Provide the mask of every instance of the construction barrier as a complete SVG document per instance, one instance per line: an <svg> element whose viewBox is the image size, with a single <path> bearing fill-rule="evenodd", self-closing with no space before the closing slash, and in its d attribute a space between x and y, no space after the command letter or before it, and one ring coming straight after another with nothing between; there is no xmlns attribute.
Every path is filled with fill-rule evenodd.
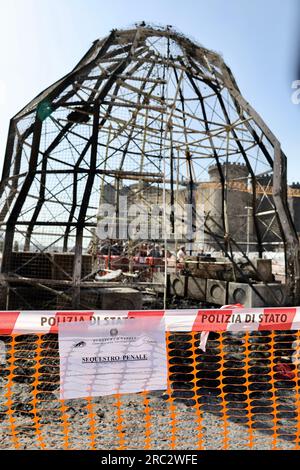
<svg viewBox="0 0 300 470"><path fill-rule="evenodd" d="M299 308L283 309L240 309L189 311L123 312L66 312L0 312L0 449L183 449L300 449L300 399L298 369L300 337L298 329ZM96 321L105 317L148 315L165 316L168 366L168 387L166 391L149 392L93 398L65 400L59 400L59 360L57 326L59 322L92 318ZM200 331L210 331L205 353L199 347Z"/></svg>
<svg viewBox="0 0 300 470"><path fill-rule="evenodd" d="M0 334L35 333L58 333L58 326L61 322L90 321L96 324L107 318L123 318L153 316L164 317L166 331L182 332L189 331L251 331L300 329L300 307L266 308L238 308L234 306L227 306L220 309L203 309L157 310L125 311L121 310L73 311L0 311Z"/></svg>

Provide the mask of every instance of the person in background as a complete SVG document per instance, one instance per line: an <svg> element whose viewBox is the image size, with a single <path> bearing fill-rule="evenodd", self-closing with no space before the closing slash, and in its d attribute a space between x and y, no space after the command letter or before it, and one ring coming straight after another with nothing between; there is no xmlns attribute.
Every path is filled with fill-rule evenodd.
<svg viewBox="0 0 300 470"><path fill-rule="evenodd" d="M148 247L146 243L141 243L143 244L140 244L137 250L137 251L136 255L140 257L145 258L147 256L148 248Z"/></svg>
<svg viewBox="0 0 300 470"><path fill-rule="evenodd" d="M150 257L157 258L161 258L161 255L160 246L157 244L151 248L149 254Z"/></svg>
<svg viewBox="0 0 300 470"><path fill-rule="evenodd" d="M172 267L176 266L176 258L175 253L174 255L171 251L167 250L166 252L167 264L168 266Z"/></svg>
<svg viewBox="0 0 300 470"><path fill-rule="evenodd" d="M99 249L99 253L102 255L108 255L110 250L110 242L106 240L107 241L103 241Z"/></svg>
<svg viewBox="0 0 300 470"><path fill-rule="evenodd" d="M155 247L155 257L160 258L162 257L162 252L161 248L159 244L156 244Z"/></svg>
<svg viewBox="0 0 300 470"><path fill-rule="evenodd" d="M151 256L151 254L150 254L154 248L154 244L148 244L147 249L147 257Z"/></svg>
<svg viewBox="0 0 300 470"><path fill-rule="evenodd" d="M184 259L185 259L187 255L186 256L186 251L185 246L181 246L178 252L177 253L177 260L180 262L184 261Z"/></svg>
<svg viewBox="0 0 300 470"><path fill-rule="evenodd" d="M111 248L111 254L114 255L121 255L121 254L123 250L123 248L120 242L121 241L115 241L117 242L113 244Z"/></svg>

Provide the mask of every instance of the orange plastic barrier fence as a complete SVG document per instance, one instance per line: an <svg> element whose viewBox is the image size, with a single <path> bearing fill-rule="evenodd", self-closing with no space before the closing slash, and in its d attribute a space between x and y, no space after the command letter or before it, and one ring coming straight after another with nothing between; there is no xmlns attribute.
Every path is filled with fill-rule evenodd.
<svg viewBox="0 0 300 470"><path fill-rule="evenodd" d="M1 336L0 411L0 449L184 449L300 449L300 402L298 368L298 347L300 343L299 331L256 331L248 333L210 333L206 353L199 349L199 333L167 333L167 344L169 368L169 382L167 391L113 396L89 399L59 400L59 366L58 339L56 334Z"/></svg>

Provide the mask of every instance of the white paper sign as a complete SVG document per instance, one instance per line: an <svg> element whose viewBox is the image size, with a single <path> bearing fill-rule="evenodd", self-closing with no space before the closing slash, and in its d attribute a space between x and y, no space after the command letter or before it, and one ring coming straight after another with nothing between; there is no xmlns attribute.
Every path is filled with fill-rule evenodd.
<svg viewBox="0 0 300 470"><path fill-rule="evenodd" d="M103 320L100 325L94 325L89 322L72 322L59 324L60 383L60 399L102 396L120 393L130 393L151 390L165 390L167 386L167 360L164 319L156 317L143 317L145 318Z"/></svg>

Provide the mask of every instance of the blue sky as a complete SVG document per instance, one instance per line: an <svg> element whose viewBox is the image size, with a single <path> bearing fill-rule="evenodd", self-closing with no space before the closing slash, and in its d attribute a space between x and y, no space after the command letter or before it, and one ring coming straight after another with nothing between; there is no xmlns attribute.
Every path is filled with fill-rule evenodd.
<svg viewBox="0 0 300 470"><path fill-rule="evenodd" d="M300 0L153 0L146 2L134 0L6 0L1 2L0 33L1 60L0 65L0 164L2 168L9 119L38 93L73 68L95 39L105 36L112 28L127 27L138 21L172 25L206 47L220 52L232 70L244 96L258 111L272 130L279 138L288 157L288 181L300 181L300 168L298 164L300 145L299 123L300 119L300 105L291 104L291 83L298 78L296 73L297 47L300 16Z"/></svg>

